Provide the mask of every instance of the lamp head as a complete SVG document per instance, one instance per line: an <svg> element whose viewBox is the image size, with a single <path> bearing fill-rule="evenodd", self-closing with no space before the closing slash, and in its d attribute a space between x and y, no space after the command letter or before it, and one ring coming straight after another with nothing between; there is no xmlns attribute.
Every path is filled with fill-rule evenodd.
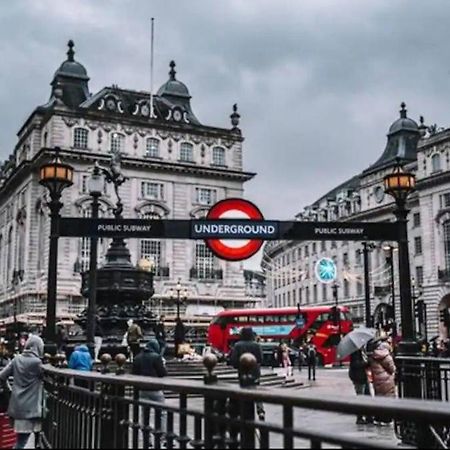
<svg viewBox="0 0 450 450"><path fill-rule="evenodd" d="M102 194L104 187L104 180L100 169L97 162L96 161L94 168L88 181L88 187L89 193L91 196L95 196L100 197Z"/></svg>
<svg viewBox="0 0 450 450"><path fill-rule="evenodd" d="M397 163L392 173L389 174L384 177L384 182L385 192L393 197L397 201L405 201L407 197L415 188L415 175L409 172L405 172L400 164L399 160L397 160Z"/></svg>
<svg viewBox="0 0 450 450"><path fill-rule="evenodd" d="M72 185L73 183L73 167L68 164L62 163L59 157L60 148L56 146L54 150L55 152L54 157L52 161L41 166L39 173L39 183L47 188L51 195L60 195L64 189Z"/></svg>

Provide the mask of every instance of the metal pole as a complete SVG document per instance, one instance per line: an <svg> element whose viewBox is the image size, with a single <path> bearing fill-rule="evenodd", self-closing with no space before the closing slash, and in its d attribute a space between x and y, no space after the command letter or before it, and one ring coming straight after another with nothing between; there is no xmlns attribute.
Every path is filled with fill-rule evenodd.
<svg viewBox="0 0 450 450"><path fill-rule="evenodd" d="M92 351L95 347L96 303L97 270L98 237L91 237L90 242L89 280L89 294L87 320L87 339L88 345ZM92 211L91 215L92 219L97 219L99 211L99 195L92 195Z"/></svg>
<svg viewBox="0 0 450 450"><path fill-rule="evenodd" d="M60 217L59 212L63 205L60 201L61 194L57 192L50 194L51 200L49 203L51 223L49 256L48 273L47 296L46 330L46 338L48 344L56 344L56 317L57 295L57 274L58 256L59 222Z"/></svg>
<svg viewBox="0 0 450 450"><path fill-rule="evenodd" d="M397 335L396 313L395 298L395 290L394 267L394 250L392 246L390 246L389 249L390 266L391 282L391 295L392 299L391 300L393 325L392 332L392 336L395 338Z"/></svg>
<svg viewBox="0 0 450 450"><path fill-rule="evenodd" d="M369 271L369 267L368 254L369 250L367 241L362 243L363 247L364 267L364 272L365 294L365 319L366 327L372 327L371 314L370 288Z"/></svg>

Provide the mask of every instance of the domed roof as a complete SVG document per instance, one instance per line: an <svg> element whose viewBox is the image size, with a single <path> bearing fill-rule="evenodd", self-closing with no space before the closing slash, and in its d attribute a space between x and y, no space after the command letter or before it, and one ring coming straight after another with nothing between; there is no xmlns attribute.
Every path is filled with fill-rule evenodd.
<svg viewBox="0 0 450 450"><path fill-rule="evenodd" d="M87 71L84 66L80 63L74 60L74 53L73 46L74 48L74 43L71 39L68 43L69 50L67 52L68 59L64 61L55 73L55 77L58 75L88 79Z"/></svg>
<svg viewBox="0 0 450 450"><path fill-rule="evenodd" d="M158 96L165 96L165 95L181 97L190 98L189 90L185 84L180 81L176 79L175 62L171 60L170 65L171 69L169 72L169 80L164 84L160 87L157 93Z"/></svg>
<svg viewBox="0 0 450 450"><path fill-rule="evenodd" d="M401 131L419 131L419 127L417 123L412 119L407 117L406 103L405 105L404 101L401 105L400 118L398 119L390 126L388 134L392 134Z"/></svg>

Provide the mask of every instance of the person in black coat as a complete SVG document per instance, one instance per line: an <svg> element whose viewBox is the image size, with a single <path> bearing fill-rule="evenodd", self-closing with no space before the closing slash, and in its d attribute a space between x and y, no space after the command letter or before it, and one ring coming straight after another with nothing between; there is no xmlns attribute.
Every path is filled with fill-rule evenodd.
<svg viewBox="0 0 450 450"><path fill-rule="evenodd" d="M235 344L231 352L230 359L231 365L238 370L238 373L241 386L247 388L254 388L259 384L261 372L261 366L263 358L262 347L255 341L255 337L252 328L248 327L241 330L240 340ZM246 353L251 353L256 359L257 363L254 369L244 377L240 365L240 357ZM264 421L265 413L262 403L256 402L257 413L260 419Z"/></svg>
<svg viewBox="0 0 450 450"><path fill-rule="evenodd" d="M315 345L311 342L310 342L307 347L306 352L306 360L308 367L308 378L311 382L311 380L315 381L316 379L317 354L317 351Z"/></svg>
<svg viewBox="0 0 450 450"><path fill-rule="evenodd" d="M156 323L154 329L155 337L158 342L160 346L160 354L163 358L165 353L166 345L166 334L164 322L165 316L161 315L159 319L158 323Z"/></svg>
<svg viewBox="0 0 450 450"><path fill-rule="evenodd" d="M350 360L349 373L349 377L353 384L357 395L370 395L370 392L367 374L367 370L369 366L368 356L362 351L364 350L359 350L351 355ZM372 422L372 418L365 418L362 416L358 416L356 423L361 424Z"/></svg>

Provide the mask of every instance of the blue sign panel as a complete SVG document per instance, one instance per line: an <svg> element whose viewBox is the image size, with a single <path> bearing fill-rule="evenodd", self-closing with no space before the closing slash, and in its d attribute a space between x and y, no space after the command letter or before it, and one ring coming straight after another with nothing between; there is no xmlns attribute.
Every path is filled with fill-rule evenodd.
<svg viewBox="0 0 450 450"><path fill-rule="evenodd" d="M305 321L303 317L302 316L296 319L296 324L297 328L303 328L305 324Z"/></svg>
<svg viewBox="0 0 450 450"><path fill-rule="evenodd" d="M322 258L316 263L315 270L316 278L321 282L326 284L331 283L336 280L337 274L337 270L335 262L330 258Z"/></svg>
<svg viewBox="0 0 450 450"><path fill-rule="evenodd" d="M251 327L254 333L255 333L259 336L263 337L272 336L276 336L280 335L282 336L286 336L290 334L295 327L292 325L270 325L268 326L253 326ZM234 327L230 329L230 335L239 335L243 327Z"/></svg>

